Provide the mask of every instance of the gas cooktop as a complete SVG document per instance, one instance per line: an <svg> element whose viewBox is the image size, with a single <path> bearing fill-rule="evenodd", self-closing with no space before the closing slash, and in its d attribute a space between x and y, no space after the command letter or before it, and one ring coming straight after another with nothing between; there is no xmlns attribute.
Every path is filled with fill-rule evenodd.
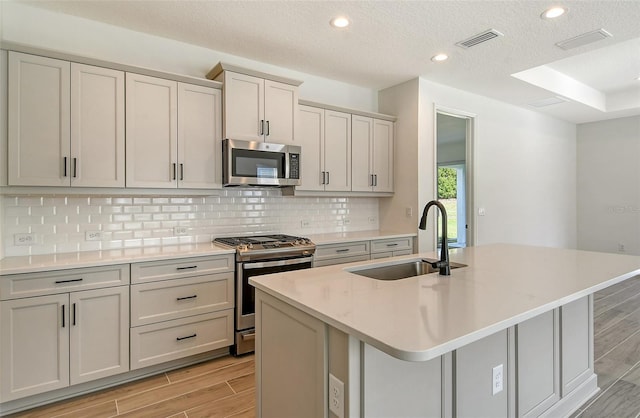
<svg viewBox="0 0 640 418"><path fill-rule="evenodd" d="M293 236L282 234L269 234L267 235L232 237L223 237L215 238L214 242L225 247L236 249L237 259L244 259L250 256L254 258L261 255L264 258L272 258L301 255L312 255L315 251L315 244L308 238Z"/></svg>

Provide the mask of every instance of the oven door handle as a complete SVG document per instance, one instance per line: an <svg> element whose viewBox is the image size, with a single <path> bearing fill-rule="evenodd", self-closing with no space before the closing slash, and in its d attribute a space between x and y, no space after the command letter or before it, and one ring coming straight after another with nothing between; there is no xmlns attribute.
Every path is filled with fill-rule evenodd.
<svg viewBox="0 0 640 418"><path fill-rule="evenodd" d="M312 257L305 257L301 258L297 258L281 260L254 263L254 262L243 263L242 267L244 270L248 270L262 268L274 267L309 263L312 261Z"/></svg>

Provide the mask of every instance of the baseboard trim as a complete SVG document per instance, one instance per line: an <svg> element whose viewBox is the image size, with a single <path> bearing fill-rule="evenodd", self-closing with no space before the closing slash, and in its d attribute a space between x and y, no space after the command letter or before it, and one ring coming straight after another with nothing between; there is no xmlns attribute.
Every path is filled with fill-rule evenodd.
<svg viewBox="0 0 640 418"><path fill-rule="evenodd" d="M571 392L562 398L551 407L542 413L539 417L546 418L568 417L575 412L593 396L600 391L600 389L597 384L597 374L592 374L591 376L578 386Z"/></svg>

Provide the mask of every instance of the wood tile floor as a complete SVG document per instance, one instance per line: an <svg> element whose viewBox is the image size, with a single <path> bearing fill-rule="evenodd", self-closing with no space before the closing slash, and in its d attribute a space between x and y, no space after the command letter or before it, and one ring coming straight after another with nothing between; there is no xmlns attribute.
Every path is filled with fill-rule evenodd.
<svg viewBox="0 0 640 418"><path fill-rule="evenodd" d="M254 355L237 358L228 356L102 391L16 414L11 417L121 417L160 417L183 418L206 417L227 417L242 418L255 417L255 392ZM585 404L572 418L621 418L625 417L640 418L640 275L596 293L594 298L595 366L601 391Z"/></svg>
<svg viewBox="0 0 640 418"><path fill-rule="evenodd" d="M609 417L614 418L640 418L640 275L619 284L596 293L594 299L594 350L595 370L598 377L598 384L601 390L578 411L571 418Z"/></svg>
<svg viewBox="0 0 640 418"><path fill-rule="evenodd" d="M237 358L228 356L158 375L138 381L19 413L10 416L36 418L70 417L87 418L117 417L188 418L212 417L255 418L255 364L253 354Z"/></svg>

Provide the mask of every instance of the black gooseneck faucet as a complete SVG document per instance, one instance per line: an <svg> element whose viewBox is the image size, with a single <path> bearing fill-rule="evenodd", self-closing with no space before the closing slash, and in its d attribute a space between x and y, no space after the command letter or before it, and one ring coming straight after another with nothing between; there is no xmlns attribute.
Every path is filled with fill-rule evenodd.
<svg viewBox="0 0 640 418"><path fill-rule="evenodd" d="M447 233L447 215L445 207L439 202L433 199L432 201L428 202L424 209L420 222L419 229L426 230L427 215L429 210L432 206L437 206L441 213L442 217L442 226L441 224L442 236L440 257L440 261L429 263L435 268L439 268L439 274L448 276L450 273L450 268Z"/></svg>

